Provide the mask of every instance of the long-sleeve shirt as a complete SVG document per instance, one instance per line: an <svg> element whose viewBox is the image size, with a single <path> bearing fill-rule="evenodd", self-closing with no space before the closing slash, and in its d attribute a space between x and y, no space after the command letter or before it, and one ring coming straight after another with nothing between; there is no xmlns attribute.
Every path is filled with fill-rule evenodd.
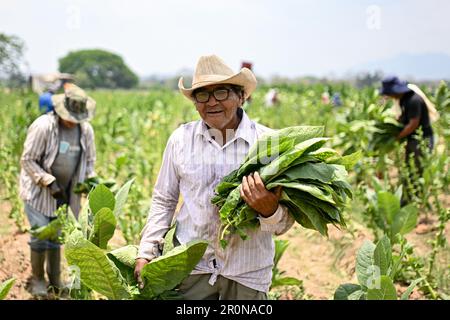
<svg viewBox="0 0 450 320"><path fill-rule="evenodd" d="M159 255L163 239L171 224L181 194L183 203L176 217L177 226L175 236L179 243L184 244L192 240L200 239L207 240L209 244L203 257L191 274L211 274L210 284L214 284L218 274L255 290L267 292L271 283L274 252L274 242L271 236L285 233L295 222L284 206L280 205L274 214L267 218L259 217L260 225L257 229L246 231L250 238L243 240L237 235L232 236L225 250L219 244L220 219L217 207L211 203L211 198L214 194L214 189L223 177L238 168L250 148L263 133L272 130L250 120L244 111L242 118L233 138L221 147L213 138L205 123L201 120L188 123L181 126L174 131L168 140L158 178L153 191L151 207L146 225L143 229L138 257L150 260Z"/></svg>
<svg viewBox="0 0 450 320"><path fill-rule="evenodd" d="M56 158L59 148L59 129L58 116L53 113L48 113L37 118L31 125L28 130L21 159L20 187L20 196L23 201L39 212L49 217L53 217L57 206L56 201L52 196L48 187L56 179L51 173L51 168ZM96 156L94 133L91 125L86 122L80 123L81 135L80 140L81 150L81 154L78 168L73 181L75 183L81 182L90 177L95 176L94 167ZM77 215L80 207L80 196L72 192L70 194L70 206L73 212Z"/></svg>

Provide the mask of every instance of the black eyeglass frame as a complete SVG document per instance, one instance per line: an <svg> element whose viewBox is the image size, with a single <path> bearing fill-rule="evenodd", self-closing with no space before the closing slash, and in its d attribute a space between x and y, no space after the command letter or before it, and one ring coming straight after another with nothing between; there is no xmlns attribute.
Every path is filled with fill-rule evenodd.
<svg viewBox="0 0 450 320"><path fill-rule="evenodd" d="M228 99L229 97L230 91L233 91L238 94L238 88L234 87L219 86L214 89L209 91L200 89L201 88L198 89L193 92L192 96L197 103L208 103L211 97L211 93L213 94L215 99L218 101L224 101ZM203 101L199 101L196 95L199 93L208 93L207 100ZM227 93L225 97L225 98L220 99L216 96L216 92L219 91L223 91L224 89Z"/></svg>

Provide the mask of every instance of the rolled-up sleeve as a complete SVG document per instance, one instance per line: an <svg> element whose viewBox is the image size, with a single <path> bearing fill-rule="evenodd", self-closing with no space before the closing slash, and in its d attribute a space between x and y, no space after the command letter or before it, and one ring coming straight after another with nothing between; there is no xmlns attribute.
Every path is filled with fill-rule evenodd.
<svg viewBox="0 0 450 320"><path fill-rule="evenodd" d="M50 133L48 129L48 125L42 121L37 120L29 127L24 145L24 150L21 157L21 166L31 177L35 184L42 186L47 186L57 179L54 176L45 171L39 164L44 152L47 140Z"/></svg>
<svg viewBox="0 0 450 320"><path fill-rule="evenodd" d="M263 231L270 232L276 235L281 235L288 231L295 222L294 218L289 214L287 207L283 206L284 205L279 204L278 208L272 216L265 218L261 216L258 218L260 222L261 230Z"/></svg>
<svg viewBox="0 0 450 320"><path fill-rule="evenodd" d="M176 208L179 198L179 175L178 175L175 161L176 157L175 150L174 134L172 134L166 146L163 157L161 168L153 191L152 198L151 207L146 224L142 232L138 255L137 258L143 258L150 260L160 255L161 246L163 242L163 238L170 227Z"/></svg>

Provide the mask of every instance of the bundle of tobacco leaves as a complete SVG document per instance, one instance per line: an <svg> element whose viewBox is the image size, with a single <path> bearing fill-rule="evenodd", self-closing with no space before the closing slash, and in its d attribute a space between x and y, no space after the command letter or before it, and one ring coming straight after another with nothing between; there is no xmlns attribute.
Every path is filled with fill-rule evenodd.
<svg viewBox="0 0 450 320"><path fill-rule="evenodd" d="M327 235L327 224L332 224L336 226L345 226L345 222L342 216L342 212L348 198L352 198L352 191L347 179L346 167L352 167L359 158L359 152L342 158L335 150L323 146L329 139L323 137L323 127L300 126L286 128L265 134L252 146L240 167L222 179L215 189L215 195L211 201L220 208L219 212L222 225L220 240L223 248L227 245L226 235L238 233L244 241L247 237L246 230L250 228L255 228L259 226L258 213L247 205L240 197L240 185L243 177L257 170L268 191L281 185L283 191L279 202L286 206L290 213L299 224L306 228L317 230L323 235Z"/></svg>

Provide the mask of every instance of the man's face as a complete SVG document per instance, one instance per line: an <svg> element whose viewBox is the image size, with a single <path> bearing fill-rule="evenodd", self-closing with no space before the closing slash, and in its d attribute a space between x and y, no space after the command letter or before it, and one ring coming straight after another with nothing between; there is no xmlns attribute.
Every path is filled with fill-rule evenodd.
<svg viewBox="0 0 450 320"><path fill-rule="evenodd" d="M202 118L210 127L221 130L230 128L235 122L237 118L237 109L243 104L243 98L231 89L231 86L224 84L214 85L204 87L196 91L194 97L196 108ZM208 94L209 92L209 100L205 102L201 102L207 99ZM216 96L213 93L215 90ZM226 93L227 89L229 93ZM226 97L223 101L223 97Z"/></svg>
<svg viewBox="0 0 450 320"><path fill-rule="evenodd" d="M389 97L388 98L396 100L395 99L397 99L397 100L402 99L400 98L404 95L400 94L389 94L385 96Z"/></svg>
<svg viewBox="0 0 450 320"><path fill-rule="evenodd" d="M61 117L60 119L60 123L66 127L70 129L71 129L77 126L77 123L76 123L62 119Z"/></svg>

